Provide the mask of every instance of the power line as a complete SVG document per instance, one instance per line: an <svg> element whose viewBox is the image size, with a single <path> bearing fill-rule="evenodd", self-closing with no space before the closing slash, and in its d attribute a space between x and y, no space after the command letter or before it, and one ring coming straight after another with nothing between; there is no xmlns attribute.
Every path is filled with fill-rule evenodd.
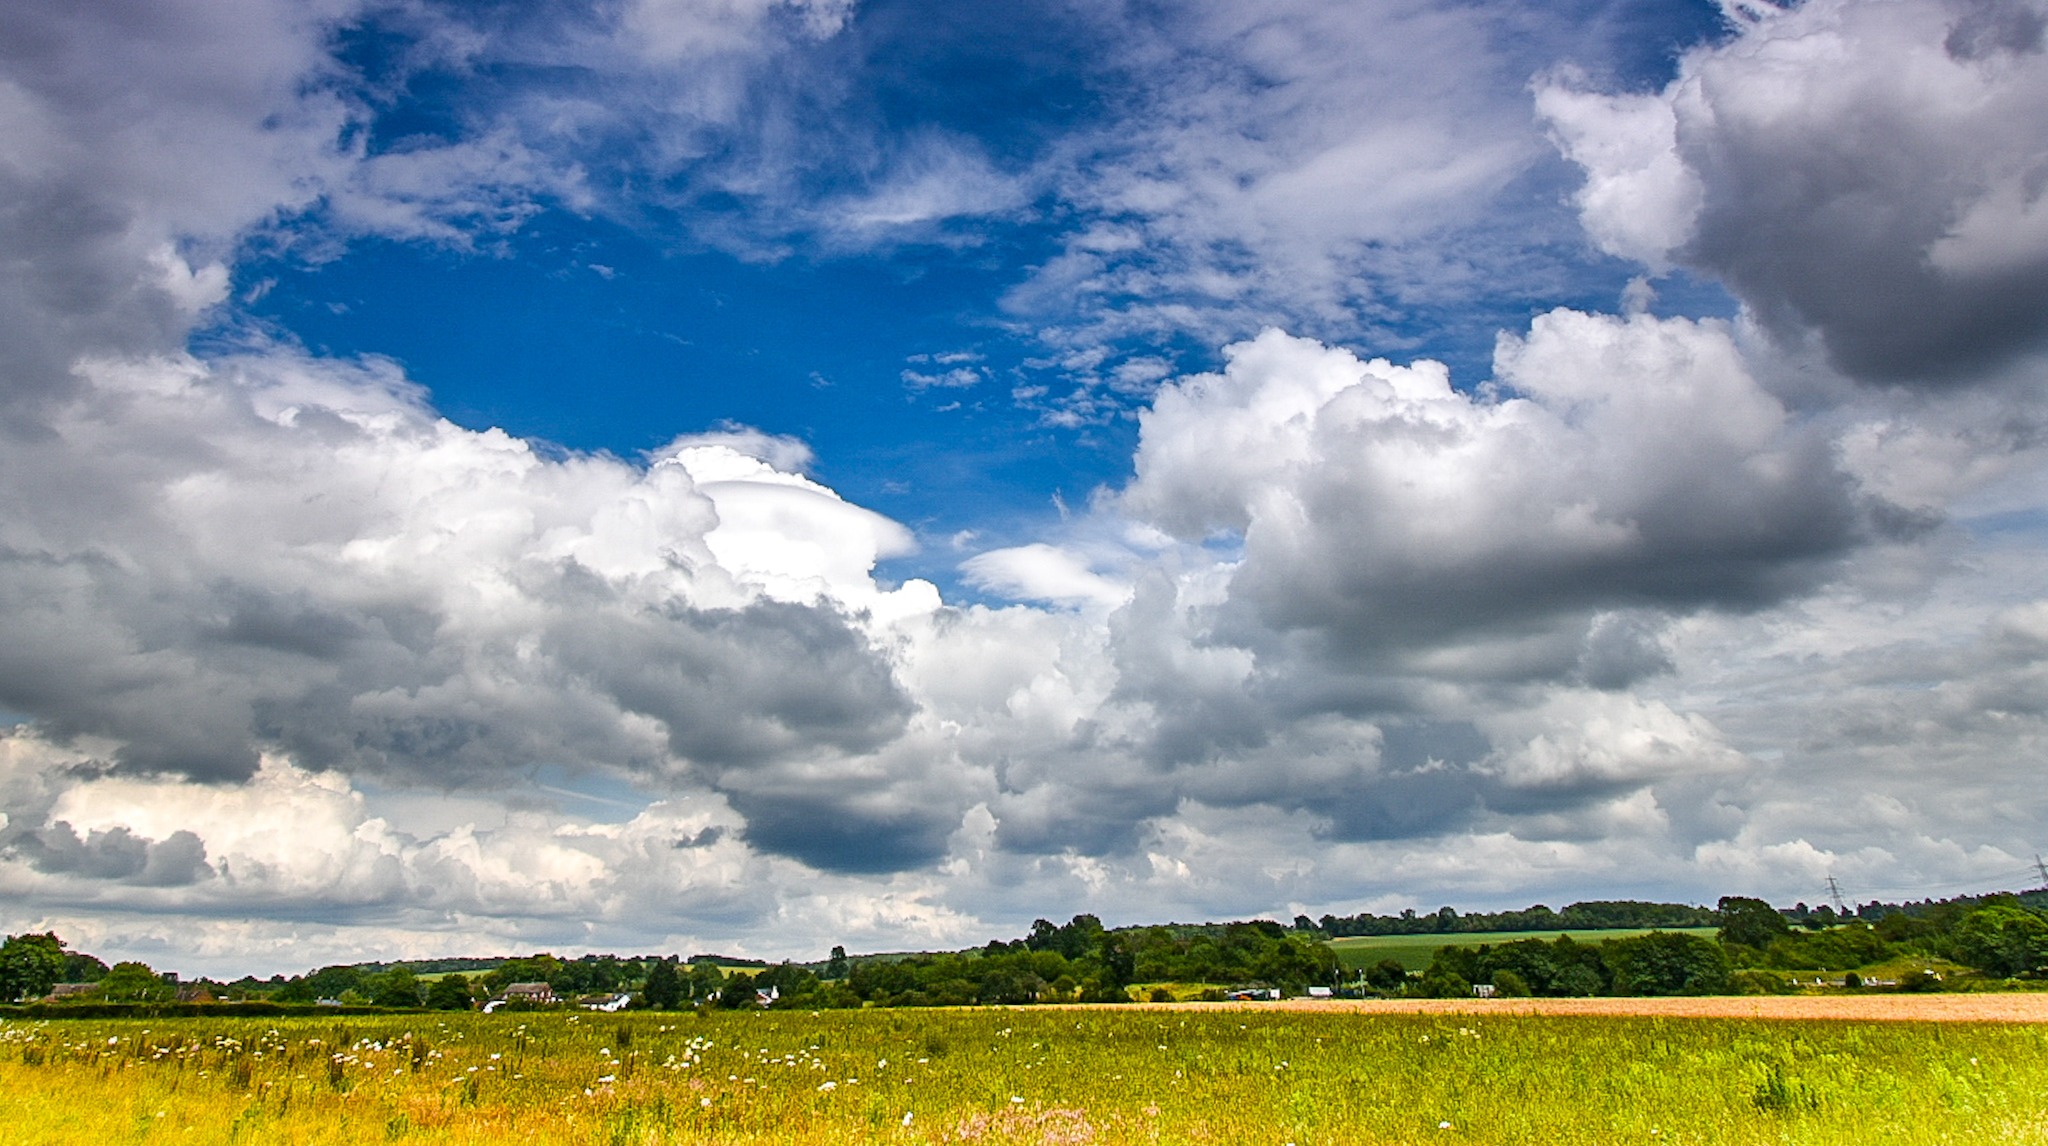
<svg viewBox="0 0 2048 1146"><path fill-rule="evenodd" d="M1836 879L1831 873L1827 877L1826 881L1831 900L1838 915L1848 915L1848 909L1844 901Z"/></svg>
<svg viewBox="0 0 2048 1146"><path fill-rule="evenodd" d="M1967 881L1949 880L1919 885L1901 885L1878 887L1867 887L1858 895L1897 896L1934 891L1954 890L1958 895L1981 892L2007 881L2037 878L2036 865L2029 864L2022 867L1987 873L1971 878Z"/></svg>

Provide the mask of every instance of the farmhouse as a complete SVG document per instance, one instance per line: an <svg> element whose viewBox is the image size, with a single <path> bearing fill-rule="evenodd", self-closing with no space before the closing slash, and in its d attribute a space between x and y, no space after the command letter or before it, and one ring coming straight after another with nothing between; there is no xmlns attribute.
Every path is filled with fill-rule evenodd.
<svg viewBox="0 0 2048 1146"><path fill-rule="evenodd" d="M502 1002L521 1002L537 1005L551 1005L558 1001L550 986L544 982L523 982L508 985L500 998Z"/></svg>

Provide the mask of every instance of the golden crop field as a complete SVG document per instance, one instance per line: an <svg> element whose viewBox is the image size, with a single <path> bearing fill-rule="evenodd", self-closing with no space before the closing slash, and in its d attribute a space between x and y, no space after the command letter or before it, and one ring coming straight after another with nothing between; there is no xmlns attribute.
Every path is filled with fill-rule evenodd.
<svg viewBox="0 0 2048 1146"><path fill-rule="evenodd" d="M2021 1023L1854 1022L1530 1015L1329 1013L1165 1008L875 1011L817 1013L416 1015L278 1020L215 1018L0 1023L0 1140L14 1145L140 1143L564 1143L634 1146L676 1143L1243 1143L1348 1146L1379 1143L1930 1144L2048 1143L2048 1025Z"/></svg>

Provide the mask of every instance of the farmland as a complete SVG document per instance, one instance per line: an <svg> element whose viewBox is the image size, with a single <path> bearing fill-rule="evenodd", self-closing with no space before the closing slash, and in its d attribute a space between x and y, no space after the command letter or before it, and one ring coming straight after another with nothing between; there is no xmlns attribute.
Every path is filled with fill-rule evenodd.
<svg viewBox="0 0 2048 1146"><path fill-rule="evenodd" d="M1507 1013L1466 1004L1456 1013L1385 1009L1282 1010L1191 1006L636 1014L408 1015L274 1019L198 1018L0 1022L0 1127L10 1143L242 1142L593 1143L1215 1143L1608 1142L1878 1144L2048 1142L2048 1024L2020 1022L1853 1022Z"/></svg>
<svg viewBox="0 0 2048 1146"><path fill-rule="evenodd" d="M1361 936L1331 939L1327 943L1336 953L1342 966L1349 970L1368 967L1382 960L1391 959L1411 971L1421 971L1428 967L1438 950L1447 947L1475 947L1483 944L1496 945L1525 940L1549 941L1567 935L1580 942L1596 944L1604 940L1631 937L1651 933L1652 928L1581 929ZM1709 937L1715 934L1714 928L1661 928Z"/></svg>

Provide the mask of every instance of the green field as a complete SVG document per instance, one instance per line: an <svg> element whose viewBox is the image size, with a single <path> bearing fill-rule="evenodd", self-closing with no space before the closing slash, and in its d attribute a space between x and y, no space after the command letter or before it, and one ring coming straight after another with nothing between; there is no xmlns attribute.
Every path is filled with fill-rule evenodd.
<svg viewBox="0 0 2048 1146"><path fill-rule="evenodd" d="M1549 941L1568 934L1577 942L1593 944L1609 939L1625 938L1649 933L1653 930L1674 931L1711 937L1716 933L1714 928L1560 930L1348 937L1328 940L1344 968L1355 969L1371 966L1385 959L1393 959L1411 972L1427 969L1437 950L1446 947L1474 947L1484 944L1495 945L1529 939Z"/></svg>
<svg viewBox="0 0 2048 1146"><path fill-rule="evenodd" d="M0 1023L0 1137L12 1145L141 1143L558 1143L651 1146L672 1144L1007 1143L1247 1143L1331 1146L1380 1143L1652 1143L1859 1146L2048 1142L2048 1027L2029 1025L1391 1015L1126 1008L625 1015L411 1016L308 1019L78 1020Z"/></svg>

